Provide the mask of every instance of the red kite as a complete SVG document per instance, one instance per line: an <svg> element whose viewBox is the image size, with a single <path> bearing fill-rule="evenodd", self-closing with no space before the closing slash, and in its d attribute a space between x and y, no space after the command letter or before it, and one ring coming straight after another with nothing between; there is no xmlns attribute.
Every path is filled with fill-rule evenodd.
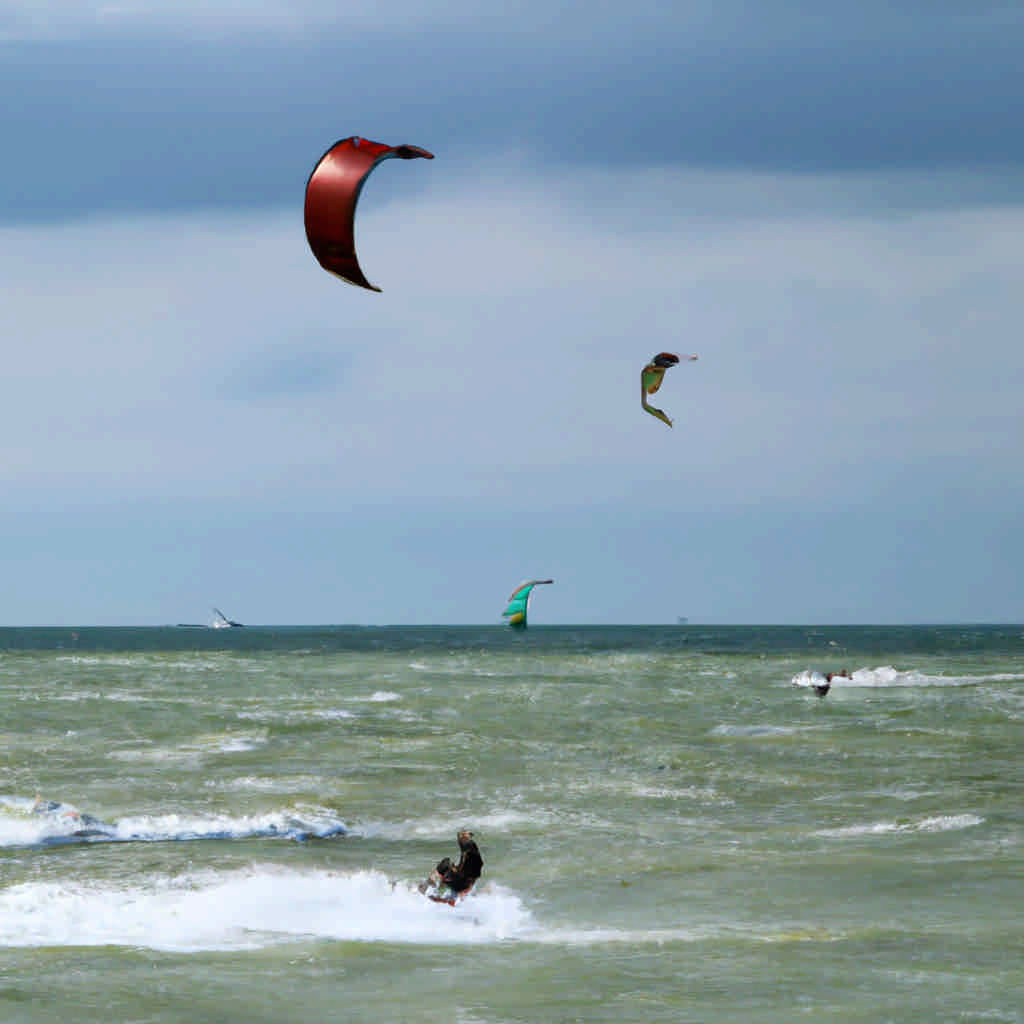
<svg viewBox="0 0 1024 1024"><path fill-rule="evenodd" d="M408 145L393 147L354 136L338 141L323 155L311 174L306 187L304 217L306 234L311 250L323 268L350 283L374 291L382 290L368 282L360 267L355 251L354 228L355 212L360 193L369 174L382 161L389 158L411 159L420 157L433 160L433 154L419 147Z"/></svg>

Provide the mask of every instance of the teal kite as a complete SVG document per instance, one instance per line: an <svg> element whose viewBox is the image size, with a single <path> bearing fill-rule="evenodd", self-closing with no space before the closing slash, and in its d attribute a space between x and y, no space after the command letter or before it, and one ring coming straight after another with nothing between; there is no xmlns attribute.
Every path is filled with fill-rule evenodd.
<svg viewBox="0 0 1024 1024"><path fill-rule="evenodd" d="M508 619L508 624L513 628L521 630L527 628L527 612L532 591L535 586L554 583L551 579L540 579L525 582L519 585L509 597L507 606L502 615Z"/></svg>

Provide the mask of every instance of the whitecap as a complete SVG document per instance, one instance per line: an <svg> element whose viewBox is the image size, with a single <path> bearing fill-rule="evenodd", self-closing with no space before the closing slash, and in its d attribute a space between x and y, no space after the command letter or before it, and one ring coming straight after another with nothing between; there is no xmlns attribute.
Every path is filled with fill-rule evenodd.
<svg viewBox="0 0 1024 1024"><path fill-rule="evenodd" d="M54 659L58 662L66 662L77 665L96 666L134 667L142 665L146 662L142 656L126 657L109 655L105 656L93 655L59 655Z"/></svg>
<svg viewBox="0 0 1024 1024"><path fill-rule="evenodd" d="M884 835L943 832L974 827L984 823L984 818L974 814L965 813L957 815L943 815L933 816L910 822L899 822L885 821L818 830L814 834L819 837L834 838L854 838Z"/></svg>
<svg viewBox="0 0 1024 1024"><path fill-rule="evenodd" d="M315 807L300 807L254 815L175 813L129 816L112 822L102 821L81 812L71 805L52 800L40 806L36 800L8 796L0 798L0 847L50 846L59 844L109 842L158 842L218 839L279 838L294 840L323 839L347 834L347 826L331 810Z"/></svg>
<svg viewBox="0 0 1024 1024"><path fill-rule="evenodd" d="M119 749L108 752L107 757L121 761L138 762L199 763L205 757L211 755L241 753L257 749L267 743L267 733L264 729L249 732L206 734L173 748L157 747Z"/></svg>
<svg viewBox="0 0 1024 1024"><path fill-rule="evenodd" d="M351 834L390 841L406 841L412 839L453 839L459 830L468 827L477 832L477 841L489 833L503 832L523 824L534 826L539 824L548 825L556 820L556 815L548 812L504 811L487 815L457 818L449 815L422 819L413 819L400 822L375 822L353 823L350 828Z"/></svg>
<svg viewBox="0 0 1024 1024"><path fill-rule="evenodd" d="M113 827L110 839L124 842L185 841L207 839L285 838L299 840L334 837L348 832L344 823L328 810L312 810L278 811L255 815L203 814L184 814L144 815L120 819Z"/></svg>
<svg viewBox="0 0 1024 1024"><path fill-rule="evenodd" d="M209 779L202 784L207 788L239 791L252 790L264 792L279 793L313 791L318 791L322 789L324 781L322 776L314 775L295 775L282 777L268 776L243 776L230 780Z"/></svg>
<svg viewBox="0 0 1024 1024"><path fill-rule="evenodd" d="M820 728L819 726L789 726L769 724L741 725L720 724L710 729L710 735L734 738L781 738Z"/></svg>

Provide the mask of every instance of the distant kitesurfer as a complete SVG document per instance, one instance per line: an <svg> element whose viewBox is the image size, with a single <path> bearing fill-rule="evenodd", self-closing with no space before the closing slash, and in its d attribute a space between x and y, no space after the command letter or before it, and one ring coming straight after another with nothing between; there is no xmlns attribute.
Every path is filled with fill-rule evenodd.
<svg viewBox="0 0 1024 1024"><path fill-rule="evenodd" d="M849 670L845 668L838 672L830 672L825 674L825 682L821 684L816 683L812 684L817 696L822 697L826 696L830 689L833 679L840 678L851 678Z"/></svg>
<svg viewBox="0 0 1024 1024"><path fill-rule="evenodd" d="M479 850L473 838L473 832L466 830L460 830L457 837L462 857L457 865L452 865L450 858L446 857L441 860L428 878L419 887L420 892L425 893L432 886L443 887L450 891L451 897L439 897L445 902L454 902L455 898L467 894L482 874L483 861Z"/></svg>
<svg viewBox="0 0 1024 1024"><path fill-rule="evenodd" d="M34 815L50 815L69 820L77 821L90 818L88 815L83 816L79 810L71 805L54 800L47 800L37 794L31 810Z"/></svg>
<svg viewBox="0 0 1024 1024"><path fill-rule="evenodd" d="M51 818L74 827L74 831L70 835L83 838L107 834L113 828L91 815L80 811L72 805L53 800L47 800L37 795L31 809L32 814Z"/></svg>

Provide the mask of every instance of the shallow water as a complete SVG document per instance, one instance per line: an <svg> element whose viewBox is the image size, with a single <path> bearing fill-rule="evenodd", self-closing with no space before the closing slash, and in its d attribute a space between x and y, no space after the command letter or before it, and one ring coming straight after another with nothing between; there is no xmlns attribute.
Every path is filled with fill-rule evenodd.
<svg viewBox="0 0 1024 1024"><path fill-rule="evenodd" d="M791 1021L795 1013L842 1021L1022 1021L1024 778L1018 756L1024 710L1024 631L1019 627L683 627L533 628L524 635L493 629L0 630L0 1020L303 1021L313 1019L494 1022L545 1021ZM465 824L475 830L486 864L478 891L454 909L427 902L414 889ZM842 667L852 672L819 700L809 683Z"/></svg>

